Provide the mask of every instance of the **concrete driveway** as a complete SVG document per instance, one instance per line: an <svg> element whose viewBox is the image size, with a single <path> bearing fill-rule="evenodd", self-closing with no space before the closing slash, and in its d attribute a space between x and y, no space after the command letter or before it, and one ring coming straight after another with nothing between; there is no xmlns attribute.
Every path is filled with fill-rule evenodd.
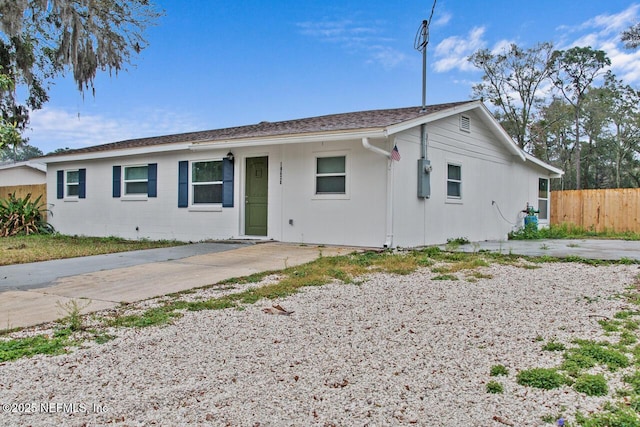
<svg viewBox="0 0 640 427"><path fill-rule="evenodd" d="M0 267L0 329L30 326L56 320L67 315L59 306L74 300L86 301L89 305L82 311L86 313L115 307L124 302L132 302L216 283L222 280L272 270L277 270L309 262L319 257L345 254L353 252L355 248L290 244L270 242L257 244L202 244L163 249L156 249L73 259Z"/></svg>

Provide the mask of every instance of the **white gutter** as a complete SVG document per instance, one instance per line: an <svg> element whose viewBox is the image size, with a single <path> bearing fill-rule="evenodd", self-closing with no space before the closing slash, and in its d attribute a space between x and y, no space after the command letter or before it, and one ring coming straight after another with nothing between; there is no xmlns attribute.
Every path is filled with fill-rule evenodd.
<svg viewBox="0 0 640 427"><path fill-rule="evenodd" d="M155 146L145 146L132 148L114 149L102 151L92 151L81 153L67 155L63 154L50 157L44 157L38 159L47 164L77 161L81 161L101 159L139 155L146 155L154 153L162 153L176 151L186 150L189 148L189 144L173 144L169 143Z"/></svg>
<svg viewBox="0 0 640 427"><path fill-rule="evenodd" d="M362 146L366 149L383 156L387 158L387 187L386 210L385 239L384 248L391 248L393 244L393 166L393 162L391 158L391 153L370 144L367 137L362 137Z"/></svg>
<svg viewBox="0 0 640 427"><path fill-rule="evenodd" d="M391 153L374 146L369 143L368 138L369 137L363 137L362 139L362 143L363 147L378 154L386 157L390 159L391 157Z"/></svg>
<svg viewBox="0 0 640 427"><path fill-rule="evenodd" d="M366 130L362 131L333 133L322 133L306 135L302 134L272 137L262 137L231 140L223 140L191 144L188 148L193 151L234 148L250 146L253 147L258 146L287 144L298 143L341 141L357 139L380 138L386 138L386 132L382 130ZM390 154L385 152L385 156Z"/></svg>

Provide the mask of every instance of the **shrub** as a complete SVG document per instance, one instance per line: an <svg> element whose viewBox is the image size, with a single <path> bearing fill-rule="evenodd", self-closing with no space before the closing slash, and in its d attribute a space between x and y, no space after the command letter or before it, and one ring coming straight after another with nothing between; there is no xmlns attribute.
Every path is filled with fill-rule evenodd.
<svg viewBox="0 0 640 427"><path fill-rule="evenodd" d="M0 237L17 235L22 234L26 235L42 233L43 234L49 234L54 231L52 226L46 222L44 213L47 211L41 200L42 196L38 196L35 200L31 200L31 193L27 194L23 199L16 198L15 193L11 193L6 200L0 200Z"/></svg>
<svg viewBox="0 0 640 427"><path fill-rule="evenodd" d="M540 232L538 229L538 225L534 223L528 223L522 228L516 231L508 233L508 240L531 240L540 238Z"/></svg>

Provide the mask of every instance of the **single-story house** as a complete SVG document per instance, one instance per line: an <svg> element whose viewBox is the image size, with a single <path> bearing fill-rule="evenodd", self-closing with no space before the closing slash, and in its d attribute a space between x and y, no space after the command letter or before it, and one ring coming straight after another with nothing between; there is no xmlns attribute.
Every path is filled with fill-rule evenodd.
<svg viewBox="0 0 640 427"><path fill-rule="evenodd" d="M197 241L208 239L270 239L287 242L351 245L374 247L412 247L446 242L450 238L464 237L470 240L506 239L508 232L521 225L527 203L540 210L539 221L543 226L549 219L549 179L561 176L562 171L546 164L521 150L479 100L435 105L348 113L130 140L89 147L43 157L48 166L48 197L52 224L61 234Z"/></svg>
<svg viewBox="0 0 640 427"><path fill-rule="evenodd" d="M31 185L46 184L46 165L41 162L28 160L30 161L12 162L0 163L0 187L9 187L27 185Z"/></svg>

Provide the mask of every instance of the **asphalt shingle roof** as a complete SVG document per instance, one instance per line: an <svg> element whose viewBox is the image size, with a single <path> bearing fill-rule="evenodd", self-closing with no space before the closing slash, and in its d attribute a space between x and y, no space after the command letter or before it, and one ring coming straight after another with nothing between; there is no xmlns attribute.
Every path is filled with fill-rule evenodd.
<svg viewBox="0 0 640 427"><path fill-rule="evenodd" d="M275 122L261 122L257 124L219 129L135 139L121 141L67 151L46 156L51 157L59 155L66 155L108 151L122 149L154 146L163 144L180 143L210 142L239 139L272 137L309 134L313 133L349 131L383 128L474 101L458 102L426 106L426 111L421 111L421 106L403 108L374 110L337 114Z"/></svg>

